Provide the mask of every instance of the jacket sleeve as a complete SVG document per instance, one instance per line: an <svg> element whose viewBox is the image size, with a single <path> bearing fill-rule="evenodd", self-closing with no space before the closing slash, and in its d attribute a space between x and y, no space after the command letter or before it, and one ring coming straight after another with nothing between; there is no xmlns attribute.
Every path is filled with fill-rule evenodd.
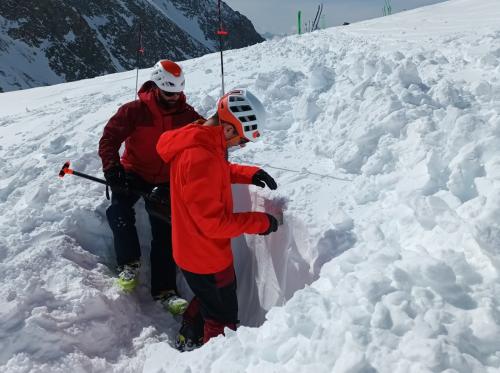
<svg viewBox="0 0 500 373"><path fill-rule="evenodd" d="M231 180L231 184L252 184L252 179L256 172L260 170L260 168L253 166L240 165L236 164L229 163Z"/></svg>
<svg viewBox="0 0 500 373"><path fill-rule="evenodd" d="M137 111L135 108L127 104L120 107L116 114L109 120L104 129L103 134L99 142L99 155L102 161L103 171L120 164L120 159L119 150L121 145L130 135L135 130L137 116L135 112Z"/></svg>
<svg viewBox="0 0 500 373"><path fill-rule="evenodd" d="M200 120L206 121L206 119L199 114L192 106L188 105L187 105L190 112L191 112L191 116L190 123Z"/></svg>
<svg viewBox="0 0 500 373"><path fill-rule="evenodd" d="M186 164L182 189L182 198L193 220L204 235L211 238L218 239L236 237L244 233L255 234L265 232L269 227L269 221L265 213L260 212L228 213L221 194L223 181L219 166L213 161L213 157L209 151L199 148L184 150L185 155L190 159Z"/></svg>

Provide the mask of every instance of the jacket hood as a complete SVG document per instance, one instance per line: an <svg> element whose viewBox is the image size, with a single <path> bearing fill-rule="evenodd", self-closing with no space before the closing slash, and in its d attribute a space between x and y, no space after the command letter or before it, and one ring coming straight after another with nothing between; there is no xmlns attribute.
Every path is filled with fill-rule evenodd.
<svg viewBox="0 0 500 373"><path fill-rule="evenodd" d="M139 99L147 105L151 112L156 113L163 115L171 114L177 112L184 110L186 106L186 96L182 92L175 106L171 108L167 108L162 105L159 96L159 89L153 81L146 81L141 87L138 92Z"/></svg>
<svg viewBox="0 0 500 373"><path fill-rule="evenodd" d="M191 148L202 147L212 152L221 154L223 157L227 147L222 126L203 126L201 120L179 129L165 132L161 135L156 148L158 153L163 160L167 163L171 162L175 156L187 149Z"/></svg>

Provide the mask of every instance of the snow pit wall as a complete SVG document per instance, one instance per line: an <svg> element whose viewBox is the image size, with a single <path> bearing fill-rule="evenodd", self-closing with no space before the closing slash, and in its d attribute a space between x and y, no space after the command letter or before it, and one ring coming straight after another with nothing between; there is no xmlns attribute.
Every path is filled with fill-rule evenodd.
<svg viewBox="0 0 500 373"><path fill-rule="evenodd" d="M356 239L350 227L338 230L332 229L324 233L319 240L309 235L306 226L300 217L289 214L286 209L286 201L282 198L269 199L261 195L258 190L244 185L233 185L233 194L235 211L262 211L277 216L283 211L283 224L279 226L278 231L267 236L253 235L244 235L233 240L232 245L238 284L239 314L241 325L250 326L259 326L264 322L266 312L275 306L283 305L298 290L302 289L317 279L322 266L335 257L354 246Z"/></svg>

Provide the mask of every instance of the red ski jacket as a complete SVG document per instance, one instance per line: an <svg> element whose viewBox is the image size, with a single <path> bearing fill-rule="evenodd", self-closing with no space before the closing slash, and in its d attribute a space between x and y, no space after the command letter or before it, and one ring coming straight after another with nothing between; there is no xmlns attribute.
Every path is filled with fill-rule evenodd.
<svg viewBox="0 0 500 373"><path fill-rule="evenodd" d="M169 166L163 162L156 151L156 144L161 134L166 131L182 127L202 117L186 102L186 97L182 94L175 108L167 110L158 103L158 89L152 81L147 81L138 92L139 100L127 103L120 107L117 112L108 122L99 143L99 155L102 159L103 171L120 164L119 150L122 143L125 142L125 149L120 162L126 170L136 173L149 183L156 184L168 182L169 178Z"/></svg>
<svg viewBox="0 0 500 373"><path fill-rule="evenodd" d="M233 263L230 239L244 233L255 234L265 232L269 227L269 221L265 213L259 212L234 213L231 184L251 184L252 176L260 169L256 167L231 164L225 159L226 143L222 126L207 127L194 123L180 129L166 132L158 140L157 151L163 160L170 163L170 183L172 215L173 258L179 267L190 272L200 274L212 274L223 270Z"/></svg>

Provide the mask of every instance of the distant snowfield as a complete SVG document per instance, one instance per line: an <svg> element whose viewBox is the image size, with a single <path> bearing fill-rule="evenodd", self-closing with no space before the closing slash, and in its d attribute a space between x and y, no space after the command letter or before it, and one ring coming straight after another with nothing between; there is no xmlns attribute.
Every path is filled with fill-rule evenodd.
<svg viewBox="0 0 500 373"><path fill-rule="evenodd" d="M105 123L120 105L134 98L135 71L48 87L0 94L0 371L5 372L400 372L500 372L500 2L496 0L456 0L375 20L269 42L225 53L226 87L246 86L264 101L271 120L261 141L230 153L230 161L260 165L278 180L278 191L235 186L235 208L275 211L283 206L285 223L274 235L241 237L233 241L239 287L241 328L215 339L195 352L179 353L172 346L179 324L149 299L148 224L142 206L138 206L139 227L145 251L140 288L132 295L121 294L113 285L114 254L104 212L108 205L102 186L69 175L62 180L55 176L66 159L76 170L101 176L97 145ZM188 100L202 115L212 111L220 89L219 56L214 54L181 63L186 70ZM144 69L139 76L145 82L150 72Z"/></svg>

